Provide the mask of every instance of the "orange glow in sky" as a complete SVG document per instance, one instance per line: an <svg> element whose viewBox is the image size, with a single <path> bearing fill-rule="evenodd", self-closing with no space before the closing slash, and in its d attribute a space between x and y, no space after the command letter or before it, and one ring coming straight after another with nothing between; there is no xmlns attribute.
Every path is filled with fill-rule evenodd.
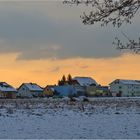
<svg viewBox="0 0 140 140"><path fill-rule="evenodd" d="M140 57L139 55L124 55L120 57L103 59L91 59L77 58L62 60L36 60L30 61L16 60L16 58L18 54L2 54L0 57L0 81L4 81L16 87L20 86L23 82L34 82L38 84L43 87L50 84L56 84L57 82L62 76L64 74L66 75L70 73L73 77L76 76L89 76L95 79L98 83L103 85L107 85L112 81L117 78L124 79L139 79L140 81L140 65L139 61Z"/></svg>
<svg viewBox="0 0 140 140"><path fill-rule="evenodd" d="M121 31L128 35L132 39L138 39L140 30L139 26L140 24L140 19L138 13L132 20L132 24L124 24L118 29L111 25L113 24L107 24L110 26L101 27L99 23L92 25L84 25L80 16L84 12L89 13L91 8L85 5L73 6L64 5L62 1L38 1L9 0L0 2L0 47L0 81L3 81L17 88L24 82L31 82L36 83L43 87L52 84L57 84L58 80L64 75L72 74L72 77L79 76L86 76L91 77L96 80L96 82L102 85L107 85L115 79L136 79L140 80L140 55L125 54L121 51L115 49L117 48L111 44L117 36L124 44L128 42L128 39L122 35Z"/></svg>

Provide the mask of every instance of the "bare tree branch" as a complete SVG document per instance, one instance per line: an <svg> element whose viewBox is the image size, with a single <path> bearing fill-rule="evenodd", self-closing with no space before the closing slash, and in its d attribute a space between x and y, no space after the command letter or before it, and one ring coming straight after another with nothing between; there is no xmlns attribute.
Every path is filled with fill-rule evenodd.
<svg viewBox="0 0 140 140"><path fill-rule="evenodd" d="M88 24L90 25L99 22L101 22L101 26L109 24L107 23L111 23L115 26L120 27L124 22L129 23L131 23L131 20L134 16L138 10L140 6L140 0L64 0L64 3L71 4L77 4L75 5L84 4L88 6L91 5L93 7L93 11L89 11L91 12L88 14L85 13L85 11L81 17L84 24Z"/></svg>
<svg viewBox="0 0 140 140"><path fill-rule="evenodd" d="M139 37L138 41L133 40L129 39L127 35L122 32L123 36L128 40L128 43L124 44L122 44L120 40L116 37L114 43L113 41L113 45L117 46L117 49L122 50L129 50L137 54L140 54L140 39Z"/></svg>
<svg viewBox="0 0 140 140"><path fill-rule="evenodd" d="M140 0L64 0L64 3L69 4L74 4L78 5L80 4L84 4L87 6L92 6L93 8L93 10L88 13L83 12L83 15L81 16L82 22L86 25L92 25L96 23L101 23L101 26L104 26L110 24L108 23L112 23L114 27L118 27L118 28L124 23L129 23L131 24L133 18L139 9L140 7ZM117 38L115 38L115 42L112 44L117 45L117 49L123 50L126 49L130 50L136 53L140 52L140 37L138 42L130 39L123 33L122 34L128 39L128 43L125 44L125 45L121 43L121 41Z"/></svg>

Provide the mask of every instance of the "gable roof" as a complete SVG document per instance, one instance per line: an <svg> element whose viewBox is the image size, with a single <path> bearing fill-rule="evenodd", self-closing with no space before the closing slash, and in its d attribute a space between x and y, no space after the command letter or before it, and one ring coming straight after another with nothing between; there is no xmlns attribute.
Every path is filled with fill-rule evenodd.
<svg viewBox="0 0 140 140"><path fill-rule="evenodd" d="M22 86L24 85L25 86L31 91L43 91L43 89L38 85L34 83L23 83Z"/></svg>
<svg viewBox="0 0 140 140"><path fill-rule="evenodd" d="M136 82L138 81L132 80L120 80L121 83L126 84L133 84L136 85L134 84L140 85L140 83Z"/></svg>
<svg viewBox="0 0 140 140"><path fill-rule="evenodd" d="M136 80L131 80L121 79L117 79L115 80L111 83L109 85L115 82L119 82L126 85L140 85L140 82Z"/></svg>
<svg viewBox="0 0 140 140"><path fill-rule="evenodd" d="M0 82L0 91L7 92L17 92L17 90L10 85L5 82Z"/></svg>
<svg viewBox="0 0 140 140"><path fill-rule="evenodd" d="M78 83L82 86L89 86L93 84L98 85L96 81L90 77L75 77L72 79L77 80Z"/></svg>

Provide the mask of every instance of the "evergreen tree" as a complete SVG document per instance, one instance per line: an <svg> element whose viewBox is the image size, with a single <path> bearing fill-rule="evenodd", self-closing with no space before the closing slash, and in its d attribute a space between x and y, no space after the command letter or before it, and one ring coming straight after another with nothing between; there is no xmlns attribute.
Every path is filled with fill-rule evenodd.
<svg viewBox="0 0 140 140"><path fill-rule="evenodd" d="M62 80L60 81L66 82L66 78L64 74L62 77Z"/></svg>
<svg viewBox="0 0 140 140"><path fill-rule="evenodd" d="M71 84L72 80L72 76L69 74L67 78L68 84Z"/></svg>
<svg viewBox="0 0 140 140"><path fill-rule="evenodd" d="M58 85L60 86L62 84L60 80L58 80Z"/></svg>
<svg viewBox="0 0 140 140"><path fill-rule="evenodd" d="M115 27L116 27L120 28L124 23L126 24L130 23L130 25L133 21L133 19L136 14L140 14L140 12L138 12L140 8L140 0L64 0L64 3L69 4L81 5L82 4L86 5L87 9L88 7L90 11L88 12L82 12L84 13L80 16L82 20L82 22L86 25L92 25L96 23L100 23L102 25L100 26L105 26L109 24L110 23ZM131 51L135 53L140 53L140 36L137 40L131 39L128 36L126 32L126 34L122 32L121 32L124 37L129 41L125 43L124 43L117 37L116 37L114 42L112 43L118 48L116 49L125 50ZM135 17L138 18L138 17L139 16Z"/></svg>

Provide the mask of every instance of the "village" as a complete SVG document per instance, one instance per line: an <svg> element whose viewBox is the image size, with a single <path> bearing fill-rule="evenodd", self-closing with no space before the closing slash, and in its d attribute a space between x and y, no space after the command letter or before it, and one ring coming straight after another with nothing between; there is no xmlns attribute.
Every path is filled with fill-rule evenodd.
<svg viewBox="0 0 140 140"><path fill-rule="evenodd" d="M22 83L20 87L18 88L17 89L5 82L0 82L0 98L4 99L7 98L13 99L18 98L43 98L48 97L57 98L70 97L68 98L79 97L135 97L133 96L137 97L140 96L140 81L138 80L133 80L117 79L113 81L107 86L103 86L96 82L93 78L89 77L79 77L79 76L72 78L73 77L69 74L67 77L64 75L63 75L61 80L59 80L57 85L47 85L47 86L43 88L37 84L35 83Z"/></svg>

